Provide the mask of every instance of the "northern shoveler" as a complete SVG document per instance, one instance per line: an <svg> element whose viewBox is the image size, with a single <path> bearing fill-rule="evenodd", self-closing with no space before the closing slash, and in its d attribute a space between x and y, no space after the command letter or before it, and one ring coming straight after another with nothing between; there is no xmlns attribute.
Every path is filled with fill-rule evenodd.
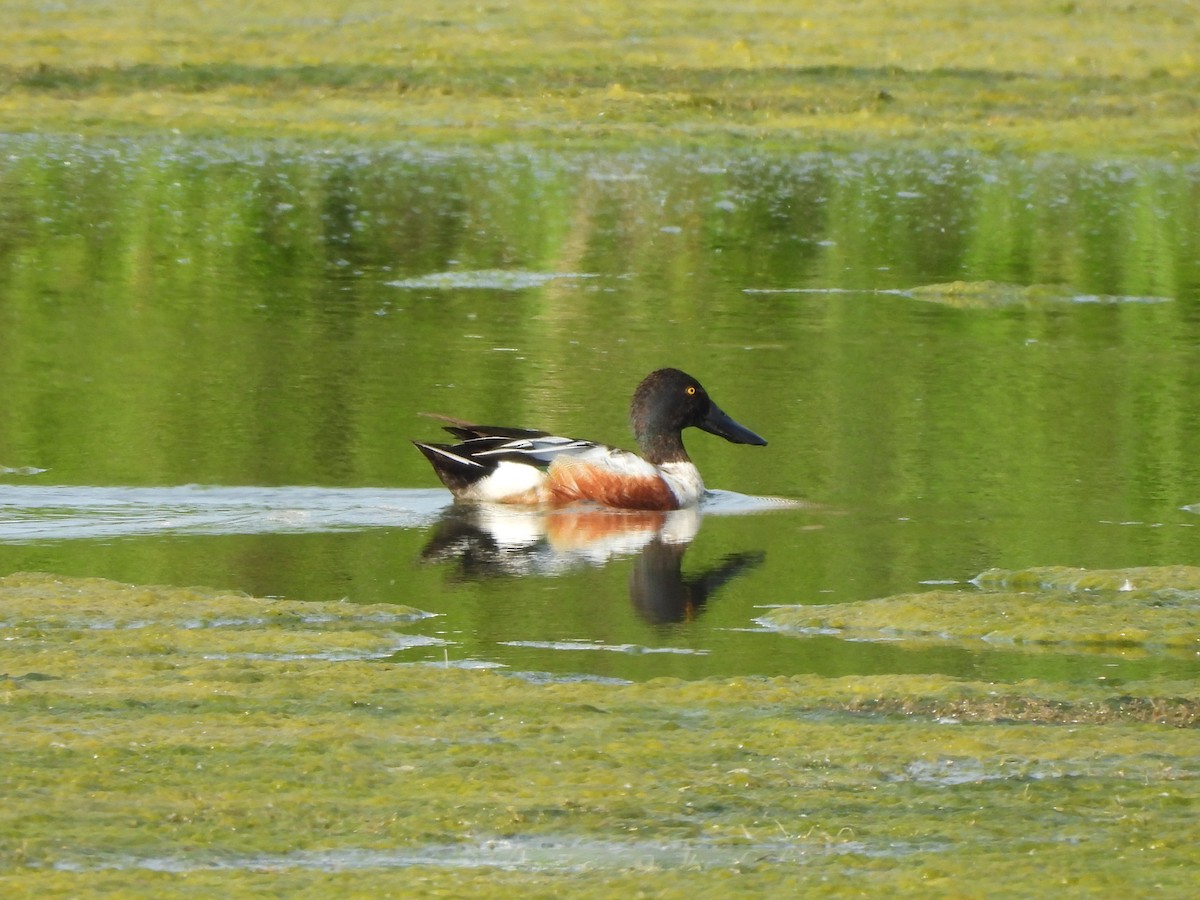
<svg viewBox="0 0 1200 900"><path fill-rule="evenodd" d="M553 435L544 431L475 425L446 417L436 417L450 423L444 428L462 442L452 445L414 442L458 500L561 505L583 500L626 509L670 510L697 504L705 492L701 476L683 446L681 431L693 426L736 443L764 446L767 441L733 420L714 403L698 381L680 370L669 368L654 371L639 384L631 402L630 421L641 455L594 442Z"/></svg>

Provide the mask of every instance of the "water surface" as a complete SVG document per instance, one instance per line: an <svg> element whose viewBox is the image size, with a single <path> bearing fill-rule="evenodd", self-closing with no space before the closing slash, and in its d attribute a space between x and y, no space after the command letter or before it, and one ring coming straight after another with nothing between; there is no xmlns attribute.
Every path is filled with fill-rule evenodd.
<svg viewBox="0 0 1200 900"><path fill-rule="evenodd" d="M761 156L751 152L560 153L511 147L476 150L146 140L101 142L5 137L0 156L0 568L232 589L293 599L404 603L438 614L413 628L443 642L404 650L399 657L558 674L640 679L658 675L933 672L984 678L1114 679L1197 674L1194 658L1152 653L1040 652L784 636L754 624L773 605L853 602L941 585L956 591L988 567L1173 565L1200 562L1200 418L1200 318L1200 168L1178 162L992 158L963 153ZM687 444L716 495L681 535L642 521L525 523L519 537L496 536L455 509L409 441L437 435L423 411L563 432L630 447L625 406L638 379L663 364L697 375L724 408L771 442L753 449L694 432ZM793 508L767 508L737 499L773 496L804 500Z"/></svg>

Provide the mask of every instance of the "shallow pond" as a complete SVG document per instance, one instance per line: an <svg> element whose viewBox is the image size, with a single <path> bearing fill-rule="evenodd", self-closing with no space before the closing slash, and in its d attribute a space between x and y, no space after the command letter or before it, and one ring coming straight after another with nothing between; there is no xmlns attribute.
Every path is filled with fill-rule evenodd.
<svg viewBox="0 0 1200 900"><path fill-rule="evenodd" d="M437 614L407 629L420 637L387 658L632 680L661 676L929 673L992 680L1107 681L1200 675L1194 647L1154 636L1130 644L982 643L974 633L905 639L899 620L874 633L768 627L776 606L851 604L930 591L978 593L969 580L990 568L1168 566L1200 563L1200 166L1171 162L991 158L963 153L761 156L751 152L559 153L510 147L471 150L152 140L98 142L6 137L0 153L0 573L34 570L139 583L196 584L296 600L404 604ZM735 446L696 431L687 442L714 495L697 516L666 522L626 516L559 518L470 515L454 508L410 440L435 438L439 426L421 411L553 430L630 447L625 411L632 388L648 370L673 364L698 376L729 413L770 440L766 448Z"/></svg>

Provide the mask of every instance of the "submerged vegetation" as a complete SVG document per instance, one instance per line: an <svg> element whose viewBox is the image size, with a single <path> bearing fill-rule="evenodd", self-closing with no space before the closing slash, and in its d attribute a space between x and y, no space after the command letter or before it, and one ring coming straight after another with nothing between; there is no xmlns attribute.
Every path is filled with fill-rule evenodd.
<svg viewBox="0 0 1200 900"><path fill-rule="evenodd" d="M809 147L857 147L881 142L1081 153L1194 153L1200 145L1197 110L1200 94L1200 22L1189 5L1165 0L1118 5L1003 0L983 7L939 0L882 4L669 2L633 6L612 1L469 4L438 0L415 7L376 0L334 5L307 0L161 5L125 2L45 4L18 0L6 5L6 26L0 41L0 114L7 130L176 130L186 133L462 140L770 142Z"/></svg>
<svg viewBox="0 0 1200 900"><path fill-rule="evenodd" d="M1199 842L1200 765L1193 750L1200 697L1194 685L1152 681L1126 685L988 684L934 676L750 678L617 685L586 682L531 682L511 675L371 660L379 648L395 644L414 610L335 603L296 604L195 590L138 588L100 580L14 574L0 580L5 672L0 680L5 751L0 757L0 888L10 895L66 896L108 890L135 897L182 891L358 896L450 891L481 896L570 892L574 897L639 891L668 898L705 890L802 891L807 895L916 891L937 895L991 879L1011 895L1033 895L1051 884L1070 894L1187 890L1194 883ZM327 650L348 645L364 651L335 658Z"/></svg>

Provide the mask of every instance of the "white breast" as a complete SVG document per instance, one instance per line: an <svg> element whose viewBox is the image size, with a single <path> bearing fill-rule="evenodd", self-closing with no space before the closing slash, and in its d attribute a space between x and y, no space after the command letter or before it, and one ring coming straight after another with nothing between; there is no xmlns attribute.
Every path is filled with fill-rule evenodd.
<svg viewBox="0 0 1200 900"><path fill-rule="evenodd" d="M698 469L692 462L688 461L663 463L659 468L660 474L676 498L681 507L696 505L704 495L705 488Z"/></svg>

